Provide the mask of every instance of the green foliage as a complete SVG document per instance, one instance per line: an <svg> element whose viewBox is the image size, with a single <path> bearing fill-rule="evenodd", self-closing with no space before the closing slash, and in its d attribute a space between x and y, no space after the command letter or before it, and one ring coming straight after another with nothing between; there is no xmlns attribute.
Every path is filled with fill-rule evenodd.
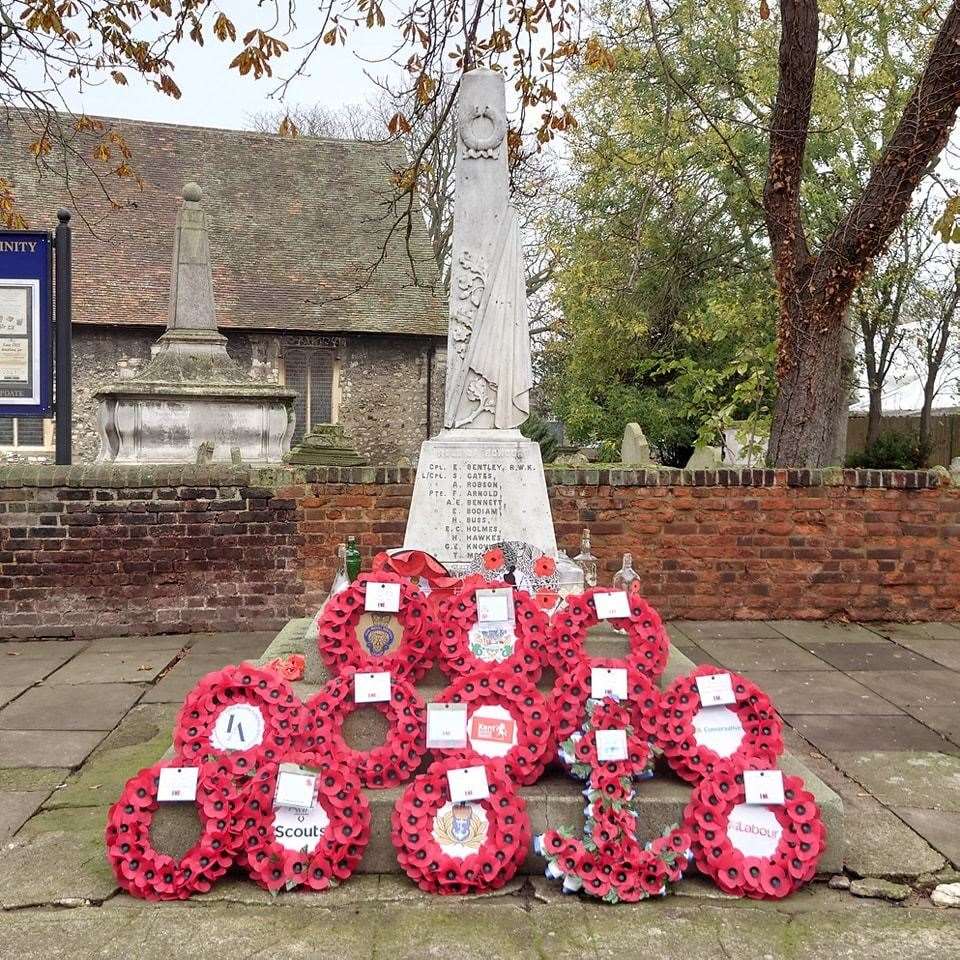
<svg viewBox="0 0 960 960"><path fill-rule="evenodd" d="M846 458L846 466L851 468L874 469L893 469L908 470L921 469L925 464L930 451L921 443L917 434L889 430L882 433L875 442L861 452L852 454Z"/></svg>
<svg viewBox="0 0 960 960"><path fill-rule="evenodd" d="M544 418L532 411L528 418L520 428L522 435L537 442L540 446L541 458L544 463L550 463L554 461L557 455L559 447L557 436Z"/></svg>
<svg viewBox="0 0 960 960"><path fill-rule="evenodd" d="M721 429L744 420L747 433L766 433L774 397L778 307L761 201L767 165L769 115L776 89L779 22L761 19L738 0L657 2L655 36L645 6L606 0L596 14L611 36L629 39L615 49L615 70L584 69L575 79L575 112L581 125L570 136L574 187L547 230L558 265L552 292L559 321L540 358L544 396L575 442L599 442L602 452L619 444L625 423L635 419L665 463L682 463L692 442L717 443ZM896 9L859 0L823 0L820 5L823 44L818 68L803 190L805 225L813 248L829 233L860 188L896 121L937 20L921 0L907 0Z"/></svg>

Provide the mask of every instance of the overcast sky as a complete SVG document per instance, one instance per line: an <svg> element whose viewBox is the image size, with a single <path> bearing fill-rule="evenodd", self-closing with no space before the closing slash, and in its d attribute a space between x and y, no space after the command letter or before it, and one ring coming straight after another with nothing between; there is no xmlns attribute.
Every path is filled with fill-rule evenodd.
<svg viewBox="0 0 960 960"><path fill-rule="evenodd" d="M179 44L171 58L176 66L172 76L183 93L179 101L159 92L142 80L132 77L128 87L117 86L112 80L81 90L74 84L60 88L71 110L88 114L204 126L231 128L249 127L249 116L265 110L279 110L282 101L270 98L279 77L286 74L299 60L290 37L291 52L275 64L276 77L253 80L251 75L244 77L227 66L241 48L239 41L243 28L268 22L265 18L258 22L256 10L251 0L221 0L218 7L234 20L238 33L238 43L221 43L212 36L210 19L203 48L188 40ZM381 77L395 69L388 65L363 61L383 54L389 43L388 31L359 29L350 49L322 45L313 57L308 75L297 79L287 98L290 104L320 104L330 107L362 103L375 96L376 88L365 72ZM316 8L305 5L297 10L298 38L314 36L319 18Z"/></svg>

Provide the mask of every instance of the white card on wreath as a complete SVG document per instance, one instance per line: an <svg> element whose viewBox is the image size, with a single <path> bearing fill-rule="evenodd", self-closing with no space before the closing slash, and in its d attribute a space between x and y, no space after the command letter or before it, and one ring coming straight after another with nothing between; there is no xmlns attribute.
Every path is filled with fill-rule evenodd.
<svg viewBox="0 0 960 960"><path fill-rule="evenodd" d="M629 756L627 744L627 732L623 729L597 729L595 733L595 738L598 760L602 762L627 760Z"/></svg>
<svg viewBox="0 0 960 960"><path fill-rule="evenodd" d="M735 703L736 699L729 673L719 673L715 674L698 676L695 681L702 706L715 706Z"/></svg>
<svg viewBox="0 0 960 960"><path fill-rule="evenodd" d="M497 623L510 622L514 620L513 599L513 592L511 588L498 588L494 589L478 589L475 593L477 608L477 623Z"/></svg>
<svg viewBox="0 0 960 960"><path fill-rule="evenodd" d="M757 804L783 804L785 800L782 770L752 770L744 772L745 803L750 805Z"/></svg>
<svg viewBox="0 0 960 960"><path fill-rule="evenodd" d="M401 587L400 583L368 581L366 585L365 598L365 610L376 612L398 612L400 608L400 597Z"/></svg>
<svg viewBox="0 0 960 960"><path fill-rule="evenodd" d="M364 672L354 674L354 701L359 704L365 703L386 702L391 699L391 672Z"/></svg>
<svg viewBox="0 0 960 960"><path fill-rule="evenodd" d="M310 810L314 805L316 794L316 787L317 775L295 764L281 764L278 772L274 797L274 805L289 807L301 810Z"/></svg>
<svg viewBox="0 0 960 960"><path fill-rule="evenodd" d="M631 614L628 597L626 591L616 591L612 592L602 592L592 595L598 619L604 620L629 618Z"/></svg>
<svg viewBox="0 0 960 960"><path fill-rule="evenodd" d="M489 797L489 789L485 767L481 765L469 767L452 769L447 772L447 776L451 799L454 803L481 800Z"/></svg>
<svg viewBox="0 0 960 960"><path fill-rule="evenodd" d="M427 703L427 721L426 744L428 749L461 748L467 746L467 705L463 703Z"/></svg>
<svg viewBox="0 0 960 960"><path fill-rule="evenodd" d="M626 700L628 695L627 672L626 668L591 667L591 697L598 700L607 697L612 697L619 700Z"/></svg>
<svg viewBox="0 0 960 960"><path fill-rule="evenodd" d="M158 802L191 801L195 800L197 791L199 768L195 767L163 767L160 771L157 798Z"/></svg>

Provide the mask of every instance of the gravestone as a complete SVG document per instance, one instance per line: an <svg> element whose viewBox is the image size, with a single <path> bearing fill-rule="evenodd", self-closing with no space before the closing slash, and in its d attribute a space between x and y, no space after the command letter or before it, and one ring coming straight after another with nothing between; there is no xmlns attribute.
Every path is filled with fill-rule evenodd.
<svg viewBox="0 0 960 960"><path fill-rule="evenodd" d="M518 427L527 419L532 381L526 287L517 214L509 200L504 79L500 73L479 68L464 74L458 99L456 177L444 429L422 445L404 547L425 550L456 570L493 543L509 540L526 541L555 556L556 543L539 446L521 435Z"/></svg>
<svg viewBox="0 0 960 960"><path fill-rule="evenodd" d="M686 470L714 470L723 466L721 458L721 448L714 446L697 444L685 467Z"/></svg>
<svg viewBox="0 0 960 960"><path fill-rule="evenodd" d="M621 462L626 465L645 466L655 466L650 456L650 448L642 429L639 424L632 422L625 426L621 447Z"/></svg>
<svg viewBox="0 0 960 960"><path fill-rule="evenodd" d="M183 188L183 203L178 212L174 238L167 330L155 345L153 356L133 377L126 377L97 391L100 450L97 460L121 463L179 463L232 462L235 449L246 462L279 462L288 450L294 426L293 402L297 394L281 386L252 380L227 354L226 341L216 326L207 219L200 202L202 190L191 182Z"/></svg>

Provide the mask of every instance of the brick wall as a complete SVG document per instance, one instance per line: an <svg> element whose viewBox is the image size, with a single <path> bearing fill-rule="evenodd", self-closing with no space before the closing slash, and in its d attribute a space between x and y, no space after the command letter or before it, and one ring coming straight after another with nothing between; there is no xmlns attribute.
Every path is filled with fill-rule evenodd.
<svg viewBox="0 0 960 960"><path fill-rule="evenodd" d="M395 468L245 470L228 467L141 468L0 466L0 636L140 633L243 628L267 629L315 607L329 583L336 542L356 534L365 558L401 542L412 490L412 470ZM960 489L945 471L705 471L547 470L559 545L573 555L584 524L591 528L604 582L609 582L623 552L632 552L647 595L665 616L704 619L753 618L960 619Z"/></svg>

